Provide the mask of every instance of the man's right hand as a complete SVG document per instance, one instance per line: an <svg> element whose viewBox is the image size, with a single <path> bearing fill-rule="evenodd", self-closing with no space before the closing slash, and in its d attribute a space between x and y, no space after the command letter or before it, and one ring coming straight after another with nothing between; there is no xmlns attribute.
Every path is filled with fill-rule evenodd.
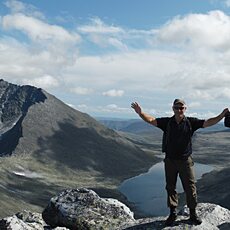
<svg viewBox="0 0 230 230"><path fill-rule="evenodd" d="M140 105L136 102L133 102L131 105L131 106L135 111L136 113L140 115L141 113L141 109Z"/></svg>

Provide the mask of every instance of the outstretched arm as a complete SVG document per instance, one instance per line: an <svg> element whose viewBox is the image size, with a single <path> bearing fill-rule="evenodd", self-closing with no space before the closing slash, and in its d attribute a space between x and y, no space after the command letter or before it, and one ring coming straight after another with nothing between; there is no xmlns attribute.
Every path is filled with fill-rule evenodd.
<svg viewBox="0 0 230 230"><path fill-rule="evenodd" d="M142 110L140 106L137 102L133 102L131 105L131 106L140 117L146 122L151 124L155 126L157 126L157 122L156 118L147 114L143 112L142 111Z"/></svg>
<svg viewBox="0 0 230 230"><path fill-rule="evenodd" d="M214 125L219 122L219 121L225 117L226 113L230 113L229 112L228 108L225 108L218 116L211 118L210 118L206 120L205 121L203 125L204 128Z"/></svg>

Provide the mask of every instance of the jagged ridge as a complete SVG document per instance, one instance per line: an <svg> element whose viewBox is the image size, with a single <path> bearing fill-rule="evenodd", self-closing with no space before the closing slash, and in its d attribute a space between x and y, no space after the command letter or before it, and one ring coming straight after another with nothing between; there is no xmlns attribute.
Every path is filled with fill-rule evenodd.
<svg viewBox="0 0 230 230"><path fill-rule="evenodd" d="M8 155L12 154L18 143L19 139L22 135L22 128L21 124L30 106L36 103L43 102L47 97L42 93L41 89L27 85L25 86L18 86L7 82L0 78L0 139L0 156L4 155Z"/></svg>

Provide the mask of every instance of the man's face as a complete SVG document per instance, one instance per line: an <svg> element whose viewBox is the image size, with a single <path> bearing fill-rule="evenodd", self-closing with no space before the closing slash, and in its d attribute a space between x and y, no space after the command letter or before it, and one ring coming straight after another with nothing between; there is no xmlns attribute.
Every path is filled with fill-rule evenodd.
<svg viewBox="0 0 230 230"><path fill-rule="evenodd" d="M177 104L172 107L175 115L179 116L183 116L185 112L186 108L187 107L183 104L179 103Z"/></svg>

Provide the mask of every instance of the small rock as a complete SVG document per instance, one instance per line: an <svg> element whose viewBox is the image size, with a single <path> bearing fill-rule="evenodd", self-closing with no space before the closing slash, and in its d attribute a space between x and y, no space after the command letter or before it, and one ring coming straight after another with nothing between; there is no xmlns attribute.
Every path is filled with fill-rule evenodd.
<svg viewBox="0 0 230 230"><path fill-rule="evenodd" d="M6 217L6 218L0 220L0 230L52 230L52 228L48 226L42 218L42 215L39 213L33 213L29 211L24 210L23 212L20 212L10 217ZM68 230L67 228L63 228L57 227L59 228L55 228L55 230Z"/></svg>

